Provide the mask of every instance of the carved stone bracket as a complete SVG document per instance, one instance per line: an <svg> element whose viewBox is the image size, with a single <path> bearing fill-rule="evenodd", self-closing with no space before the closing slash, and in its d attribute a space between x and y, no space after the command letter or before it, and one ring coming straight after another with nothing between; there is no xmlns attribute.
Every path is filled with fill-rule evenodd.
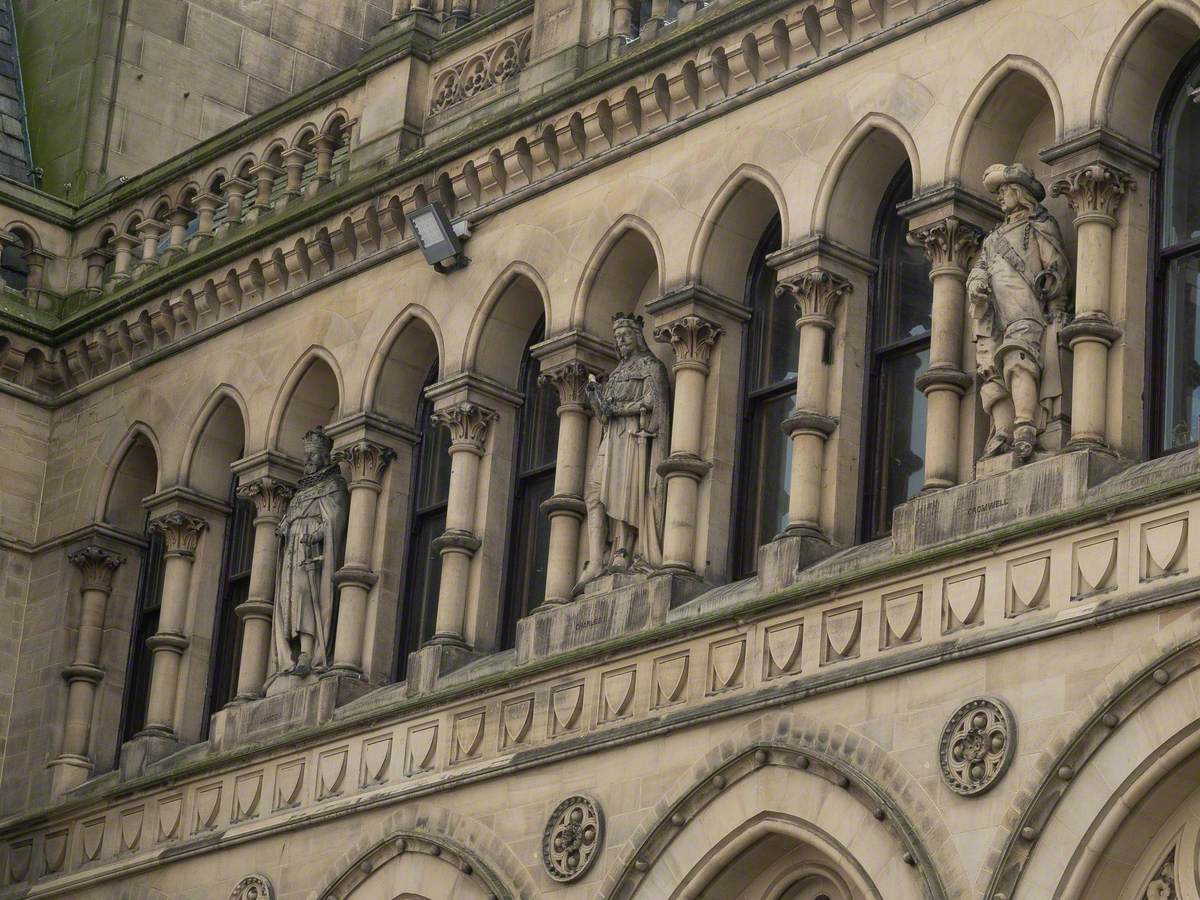
<svg viewBox="0 0 1200 900"><path fill-rule="evenodd" d="M444 409L434 412L431 418L434 424L446 428L450 433L452 443L451 450L468 450L482 456L490 427L498 418L498 412L469 401L463 401Z"/></svg>
<svg viewBox="0 0 1200 900"><path fill-rule="evenodd" d="M598 376L602 374L578 360L570 360L555 367L542 371L539 377L539 384L551 384L558 391L561 406L573 406L586 407L585 387L592 375Z"/></svg>
<svg viewBox="0 0 1200 900"><path fill-rule="evenodd" d="M349 471L349 479L351 486L361 484L378 485L391 461L396 457L395 452L389 448L364 438L336 450L332 455L332 462L346 465Z"/></svg>
<svg viewBox="0 0 1200 900"><path fill-rule="evenodd" d="M153 520L149 523L149 531L163 535L166 553L192 557L197 547L201 535L209 524L202 518L178 511L173 511Z"/></svg>
<svg viewBox="0 0 1200 900"><path fill-rule="evenodd" d="M265 476L241 485L237 488L237 496L241 499L250 501L255 504L257 520L280 520L295 492L294 486L269 476Z"/></svg>
<svg viewBox="0 0 1200 900"><path fill-rule="evenodd" d="M92 545L73 551L68 556L69 561L82 571L82 590L98 590L108 594L111 590L113 577L116 570L126 560L122 556L104 548Z"/></svg>
<svg viewBox="0 0 1200 900"><path fill-rule="evenodd" d="M965 274L985 235L982 229L955 216L949 216L941 220L914 230L908 236L909 243L923 249L935 273L940 269L956 270Z"/></svg>
<svg viewBox="0 0 1200 900"><path fill-rule="evenodd" d="M710 365L712 350L725 329L713 322L696 315L688 315L662 326L655 328L653 335L656 342L671 344L676 359L675 368L692 366L707 372Z"/></svg>
<svg viewBox="0 0 1200 900"><path fill-rule="evenodd" d="M578 795L567 798L558 805L549 818L543 834L542 855L545 869L553 880L564 883L576 881L586 873L597 857L603 841L604 827L603 813L598 803L589 797Z"/></svg>
<svg viewBox="0 0 1200 900"><path fill-rule="evenodd" d="M838 305L843 298L853 292L853 285L843 277L824 269L811 269L789 280L781 282L776 288L777 295L790 294L800 315L796 323L798 329L808 323L831 330L834 324L834 315Z"/></svg>
<svg viewBox="0 0 1200 900"><path fill-rule="evenodd" d="M1052 196L1065 196L1077 216L1076 223L1093 219L1115 225L1117 212L1122 200L1127 193L1136 189L1136 180L1124 171L1105 163L1097 162L1071 171L1053 181L1050 188Z"/></svg>
<svg viewBox="0 0 1200 900"><path fill-rule="evenodd" d="M1005 704L995 698L981 697L969 701L958 708L944 727L939 746L939 760L943 779L954 792L966 796L978 795L990 789L1002 777L1013 757L1016 743L1016 731L1015 720Z"/></svg>

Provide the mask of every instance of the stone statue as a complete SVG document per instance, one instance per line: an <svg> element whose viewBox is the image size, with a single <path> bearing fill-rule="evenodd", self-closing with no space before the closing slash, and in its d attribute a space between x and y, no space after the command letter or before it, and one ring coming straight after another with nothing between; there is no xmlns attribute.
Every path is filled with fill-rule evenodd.
<svg viewBox="0 0 1200 900"><path fill-rule="evenodd" d="M331 629L335 592L333 575L342 566L349 507L348 488L338 466L331 461L332 441L319 426L304 435L305 462L303 475L276 530L282 541L282 553L277 575L273 619L276 675L304 676L327 667L332 639Z"/></svg>
<svg viewBox="0 0 1200 900"><path fill-rule="evenodd" d="M584 584L606 573L654 570L662 564L661 546L666 488L657 468L669 451L670 409L670 386L666 367L648 348L643 331L643 317L619 313L612 320L620 363L602 384L592 379L584 388L591 410L602 426L601 442L585 488L589 558L575 591L579 592Z"/></svg>
<svg viewBox="0 0 1200 900"><path fill-rule="evenodd" d="M1005 220L986 237L966 284L969 308L974 326L981 403L993 422L983 456L990 457L1012 451L1018 464L1031 458L1051 414L1060 403L1063 390L1058 334L1067 321L1071 281L1071 268L1058 224L1042 204L1047 192L1028 167L1016 164L989 166L984 175L984 185L997 196Z"/></svg>

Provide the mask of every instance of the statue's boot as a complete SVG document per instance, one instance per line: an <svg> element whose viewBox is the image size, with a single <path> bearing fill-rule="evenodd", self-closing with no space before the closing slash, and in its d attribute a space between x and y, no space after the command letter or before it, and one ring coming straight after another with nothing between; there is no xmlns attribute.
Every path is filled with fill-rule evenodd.
<svg viewBox="0 0 1200 900"><path fill-rule="evenodd" d="M1026 462L1033 456L1037 435L1036 427L1031 422L1021 422L1014 427L1013 446L1014 454L1019 462Z"/></svg>
<svg viewBox="0 0 1200 900"><path fill-rule="evenodd" d="M993 434L985 446L981 457L988 458L999 456L1013 448L1011 436L1007 431L997 430Z"/></svg>
<svg viewBox="0 0 1200 900"><path fill-rule="evenodd" d="M604 574L605 529L605 513L603 508L599 506L589 506L587 512L588 546L588 561L573 590L573 595L580 594L587 583Z"/></svg>

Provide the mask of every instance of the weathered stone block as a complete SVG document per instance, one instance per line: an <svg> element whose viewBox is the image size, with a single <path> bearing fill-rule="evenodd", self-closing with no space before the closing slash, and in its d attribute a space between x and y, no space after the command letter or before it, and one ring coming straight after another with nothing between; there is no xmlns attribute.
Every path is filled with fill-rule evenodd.
<svg viewBox="0 0 1200 900"><path fill-rule="evenodd" d="M228 706L213 715L210 720L210 741L215 749L222 750L247 742L260 742L299 729L311 727L331 720L335 709L357 699L369 690L370 686L359 679L337 675L329 675L309 684L265 698Z"/></svg>

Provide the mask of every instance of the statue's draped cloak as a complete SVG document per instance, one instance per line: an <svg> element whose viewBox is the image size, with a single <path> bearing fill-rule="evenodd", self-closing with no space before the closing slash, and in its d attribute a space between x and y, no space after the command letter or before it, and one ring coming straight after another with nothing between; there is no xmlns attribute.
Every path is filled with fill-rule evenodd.
<svg viewBox="0 0 1200 900"><path fill-rule="evenodd" d="M665 484L657 469L670 447L670 387L666 367L650 351L643 351L621 361L602 386L602 399L613 408L599 448L594 470L601 500L609 518L638 529L633 562L656 567L662 564L661 544L665 511Z"/></svg>
<svg viewBox="0 0 1200 900"><path fill-rule="evenodd" d="M1001 225L986 237L970 277L970 282L982 281L991 285L992 300L985 315L974 319L978 366L985 377L997 379L1009 390L1005 373L1005 358L1014 351L1024 351L1026 363L1040 379L1040 397L1043 416L1037 427L1043 428L1054 403L1064 393L1059 350L1059 326L1050 315L1046 301L1067 297L1071 279L1071 268L1057 221L1044 211L1039 215ZM1057 279L1052 296L1044 298L1036 294L1031 284L1043 272L1051 272Z"/></svg>
<svg viewBox="0 0 1200 900"><path fill-rule="evenodd" d="M277 528L282 546L276 581L273 625L276 671L286 671L294 666L296 661L291 642L303 631L315 635L311 664L314 668L327 667L332 643L332 619L336 592L332 577L342 563L344 550L342 543L348 520L349 495L345 481L335 464L302 479ZM314 597L309 575L302 565L306 557L306 537L322 534L322 563L311 572L318 596Z"/></svg>

